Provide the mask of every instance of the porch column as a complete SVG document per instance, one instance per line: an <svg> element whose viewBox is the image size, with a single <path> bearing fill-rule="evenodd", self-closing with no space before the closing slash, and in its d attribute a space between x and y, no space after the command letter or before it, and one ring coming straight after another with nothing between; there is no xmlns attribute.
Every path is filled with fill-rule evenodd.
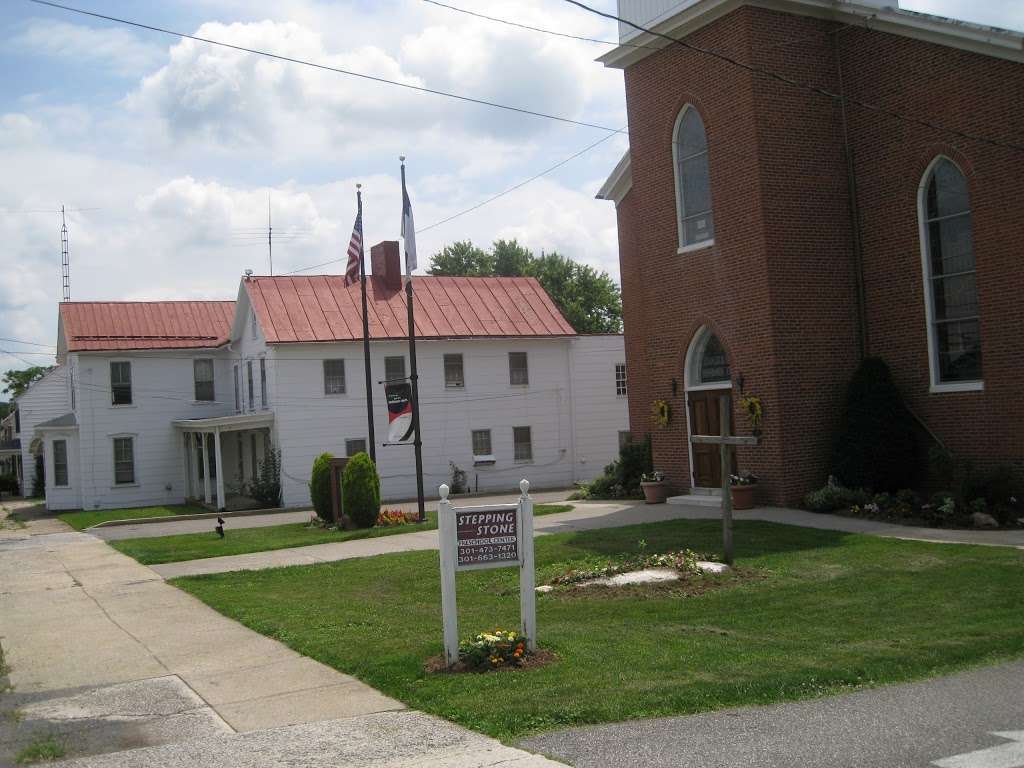
<svg viewBox="0 0 1024 768"><path fill-rule="evenodd" d="M212 503L209 466L207 447L207 433L201 431L201 455L203 472L204 490L204 500L207 505Z"/></svg>
<svg viewBox="0 0 1024 768"><path fill-rule="evenodd" d="M190 474L189 469L190 465L189 458L190 432L183 432L183 484L182 491L184 500L188 500L190 493Z"/></svg>
<svg viewBox="0 0 1024 768"><path fill-rule="evenodd" d="M217 487L217 504L218 510L226 509L226 501L224 493L224 478L222 462L222 452L220 428L216 427L214 431L214 435L215 447L214 445Z"/></svg>

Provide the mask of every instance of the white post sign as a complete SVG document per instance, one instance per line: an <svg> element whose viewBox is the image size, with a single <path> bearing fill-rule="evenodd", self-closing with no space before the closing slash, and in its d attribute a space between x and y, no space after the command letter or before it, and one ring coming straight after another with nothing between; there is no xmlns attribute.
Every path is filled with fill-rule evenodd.
<svg viewBox="0 0 1024 768"><path fill-rule="evenodd" d="M520 583L521 633L527 637L529 650L536 650L536 634L533 537L533 500L528 494L529 482L525 479L520 482L521 498L514 504L454 508L448 498L450 490L447 485L440 485L438 511L443 629L446 664L451 667L458 659L458 629L455 575L457 571L510 567L520 567Z"/></svg>

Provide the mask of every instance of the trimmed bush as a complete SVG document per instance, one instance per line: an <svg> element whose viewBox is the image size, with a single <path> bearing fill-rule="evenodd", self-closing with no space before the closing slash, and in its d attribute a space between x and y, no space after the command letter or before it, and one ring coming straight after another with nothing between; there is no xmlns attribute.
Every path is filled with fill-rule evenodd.
<svg viewBox="0 0 1024 768"><path fill-rule="evenodd" d="M642 442L624 444L620 450L619 458L605 467L602 475L597 477L572 497L601 499L640 496L640 483L644 474L649 474L653 472L651 443L649 437Z"/></svg>
<svg viewBox="0 0 1024 768"><path fill-rule="evenodd" d="M330 476L330 461L333 457L332 453L326 452L318 456L313 463L309 485L311 500L315 511L318 517L325 522L334 523L332 511Z"/></svg>
<svg viewBox="0 0 1024 768"><path fill-rule="evenodd" d="M844 486L891 492L915 485L921 474L921 458L917 437L917 426L892 378L887 364L880 358L872 357L863 360L848 385L845 404L834 445L832 463L834 474Z"/></svg>
<svg viewBox="0 0 1024 768"><path fill-rule="evenodd" d="M360 452L351 457L345 468L342 479L343 511L358 528L369 528L374 526L378 519L380 508L380 482L375 465L366 452Z"/></svg>
<svg viewBox="0 0 1024 768"><path fill-rule="evenodd" d="M1003 464L981 473L968 469L962 484L963 501L969 505L976 500L984 500L990 513L1003 525L1013 525L1019 517L1024 516L1024 478L1011 465Z"/></svg>

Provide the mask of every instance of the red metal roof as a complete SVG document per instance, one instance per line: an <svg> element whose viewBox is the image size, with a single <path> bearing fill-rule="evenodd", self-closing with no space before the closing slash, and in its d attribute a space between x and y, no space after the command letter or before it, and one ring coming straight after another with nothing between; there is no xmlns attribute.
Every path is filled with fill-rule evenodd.
<svg viewBox="0 0 1024 768"><path fill-rule="evenodd" d="M487 337L533 337L572 336L576 333L535 278L521 277L447 277L417 276L413 278L416 333L419 338ZM243 281L268 343L345 341L362 339L362 315L359 283L345 287L341 275L253 277ZM406 291L385 288L382 278L369 276L367 287L369 327L371 339L398 339L407 336Z"/></svg>
<svg viewBox="0 0 1024 768"><path fill-rule="evenodd" d="M152 302L69 302L60 304L59 309L68 352L87 351L204 348L218 347L228 342L235 309L235 301L156 301Z"/></svg>

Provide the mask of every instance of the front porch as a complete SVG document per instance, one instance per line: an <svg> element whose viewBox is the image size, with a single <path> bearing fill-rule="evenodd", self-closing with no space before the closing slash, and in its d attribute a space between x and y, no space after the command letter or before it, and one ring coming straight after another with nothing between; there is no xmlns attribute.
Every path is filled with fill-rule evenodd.
<svg viewBox="0 0 1024 768"><path fill-rule="evenodd" d="M183 433L183 485L186 501L202 504L216 511L254 508L260 505L248 495L249 487L258 474L260 465L271 445L271 431L274 421L272 411L199 419L173 421L173 426Z"/></svg>

